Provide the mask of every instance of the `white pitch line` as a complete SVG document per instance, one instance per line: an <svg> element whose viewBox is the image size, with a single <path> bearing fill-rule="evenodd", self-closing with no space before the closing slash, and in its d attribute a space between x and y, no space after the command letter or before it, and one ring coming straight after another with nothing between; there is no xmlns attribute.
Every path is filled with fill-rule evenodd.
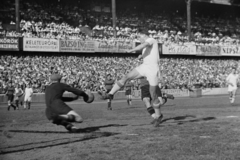
<svg viewBox="0 0 240 160"><path fill-rule="evenodd" d="M226 116L226 118L239 118L239 116L235 116L231 115L230 116Z"/></svg>

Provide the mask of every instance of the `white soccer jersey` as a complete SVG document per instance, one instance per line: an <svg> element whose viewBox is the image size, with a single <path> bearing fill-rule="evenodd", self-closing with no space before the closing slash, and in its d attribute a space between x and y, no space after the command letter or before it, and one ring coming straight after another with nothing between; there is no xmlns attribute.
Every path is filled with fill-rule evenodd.
<svg viewBox="0 0 240 160"><path fill-rule="evenodd" d="M31 88L26 88L25 91L25 97L30 97L33 93L33 89Z"/></svg>
<svg viewBox="0 0 240 160"><path fill-rule="evenodd" d="M160 76L159 63L159 55L158 44L156 40L152 38L148 38L145 42L147 42L151 45L143 49L142 56L143 54L143 64L139 65L141 66L136 67L136 69L139 73L141 76L146 77L149 82L150 86L157 86L158 84L158 80Z"/></svg>
<svg viewBox="0 0 240 160"><path fill-rule="evenodd" d="M143 49L142 54L142 55L146 55L143 58L143 64L148 65L158 65L159 59L159 53L158 42L153 38L149 38L144 42L147 42L151 45Z"/></svg>
<svg viewBox="0 0 240 160"><path fill-rule="evenodd" d="M228 91L232 91L237 89L237 84L239 76L238 74L231 74L233 73L229 74L226 80L227 80L227 82L232 84L231 86L229 83L228 87Z"/></svg>

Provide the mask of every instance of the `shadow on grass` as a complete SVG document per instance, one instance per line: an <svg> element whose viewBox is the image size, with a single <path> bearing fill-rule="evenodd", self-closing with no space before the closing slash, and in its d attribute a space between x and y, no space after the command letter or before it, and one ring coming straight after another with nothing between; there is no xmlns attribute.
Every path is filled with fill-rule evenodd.
<svg viewBox="0 0 240 160"><path fill-rule="evenodd" d="M163 118L162 123L172 120L177 121L177 124L180 125L185 123L194 122L207 121L214 120L217 118L215 117L210 117L196 118L197 117L192 115L187 115L185 116L180 116L169 118L164 119ZM187 118L195 118L196 119L190 119ZM187 119L188 119L189 120L185 120Z"/></svg>
<svg viewBox="0 0 240 160"><path fill-rule="evenodd" d="M100 126L94 127L90 127L82 129L80 133L87 133L80 137L73 137L67 138L57 139L46 141L35 142L21 145L11 146L3 148L0 148L0 155L2 154L6 154L20 152L31 150L33 150L43 148L52 147L69 144L90 140L98 138L113 136L118 134L120 133L108 132L93 132L98 130L101 128L107 127L126 126L124 125L114 125L116 124L112 125ZM24 131L18 130L20 131L14 130L10 130L10 132L14 132L35 133L68 133L66 132L55 132L37 131Z"/></svg>
<svg viewBox="0 0 240 160"><path fill-rule="evenodd" d="M127 125L111 124L108 125L100 126L89 127L83 128L78 129L75 133L71 133L66 131L46 131L30 130L8 130L8 132L23 133L39 133L48 134L46 133L55 134L73 134L84 133L88 133L92 132L97 131L101 128L114 127L118 127L127 126ZM0 132L2 132L5 130L0 130Z"/></svg>

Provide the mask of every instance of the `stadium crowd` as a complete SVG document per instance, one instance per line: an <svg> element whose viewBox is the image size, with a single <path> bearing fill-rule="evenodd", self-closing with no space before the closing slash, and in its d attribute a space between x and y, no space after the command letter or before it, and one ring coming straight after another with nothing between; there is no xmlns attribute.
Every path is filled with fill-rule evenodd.
<svg viewBox="0 0 240 160"><path fill-rule="evenodd" d="M189 41L186 31L186 18L175 13L171 14L167 13L137 13L133 10L117 11L117 37L113 38L113 31L110 13L100 12L93 11L91 7L87 8L83 8L80 1L74 1L75 3L67 3L60 0L53 1L39 0L34 1L30 0L21 1L20 8L20 32L3 29L3 23L15 24L15 10L11 0L1 1L0 10L0 36L7 37L30 37L60 39L99 40L110 41L120 40L123 41L133 41L137 42L136 35L139 29L146 26L151 37L166 45L173 43L181 44L188 43L202 45L240 45L240 18L223 16L222 18L202 17L196 15L192 20L192 37ZM96 91L104 89L104 80L107 74L111 74L114 79L118 79L124 74L140 63L133 57L125 57L113 56L105 57L62 56L6 56L2 55L0 58L0 84L2 93L11 80L14 84L19 84L23 86L28 83L32 84L35 92L39 93L44 92L46 86L49 82L49 75L56 72L62 74L64 82L74 87ZM189 58L162 58L161 61L162 82L164 87L172 89L181 88L190 88L195 84L199 84L203 87L222 87L226 86L225 78L229 71L230 66L238 65L239 60L199 58L195 59ZM136 80L135 86L137 89L138 85Z"/></svg>
<svg viewBox="0 0 240 160"><path fill-rule="evenodd" d="M46 3L39 1L22 1L20 11L21 25L20 23L21 32L9 31L2 30L0 34L10 37L32 37L45 38L68 39L79 39L83 40L88 39L100 40L104 39L125 40L137 41L136 36L138 29L147 26L150 35L156 39L161 43L176 43L181 44L189 41L186 31L186 18L175 13L171 15L164 13L144 13L144 17L132 10L120 11L117 14L117 38L113 38L113 29L111 23L111 14L102 12L97 12L91 9L81 8L81 2L78 0L76 4L68 3L63 3L55 1L50 1ZM195 16L192 22L192 34L191 43L198 44L208 44L229 45L240 44L240 18L230 18L226 16L221 18L201 17ZM9 23L14 24L14 6L13 9L10 1L4 1L4 2L1 8L10 8L13 12L4 15L5 12L0 12L0 19L7 19Z"/></svg>
<svg viewBox="0 0 240 160"><path fill-rule="evenodd" d="M108 57L104 56L102 57L64 56L21 56L23 57L15 56L0 56L0 81L2 93L10 81L15 85L20 84L23 88L27 84L31 83L35 93L39 93L44 92L45 86L49 84L49 78L52 73L60 73L63 77L62 81L74 87L83 89L84 90L88 89L95 91L104 90L104 82L106 75L110 74L114 80L120 79L121 76L142 62L136 60L136 57L124 57L114 56ZM187 89L192 88L194 84L199 84L204 88L226 87L226 77L230 72L231 66L238 66L239 60L204 59L172 58L161 58L161 66L160 66L162 78L161 82L164 88L169 89ZM139 85L137 81L135 81L135 88L138 89Z"/></svg>

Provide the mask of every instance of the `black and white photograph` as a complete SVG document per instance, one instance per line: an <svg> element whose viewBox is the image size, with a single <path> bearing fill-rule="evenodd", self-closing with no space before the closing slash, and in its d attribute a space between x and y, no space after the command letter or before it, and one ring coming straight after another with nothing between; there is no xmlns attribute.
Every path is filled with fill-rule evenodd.
<svg viewBox="0 0 240 160"><path fill-rule="evenodd" d="M240 160L240 92L238 88L240 84L240 0L0 0L0 156L0 160Z"/></svg>

